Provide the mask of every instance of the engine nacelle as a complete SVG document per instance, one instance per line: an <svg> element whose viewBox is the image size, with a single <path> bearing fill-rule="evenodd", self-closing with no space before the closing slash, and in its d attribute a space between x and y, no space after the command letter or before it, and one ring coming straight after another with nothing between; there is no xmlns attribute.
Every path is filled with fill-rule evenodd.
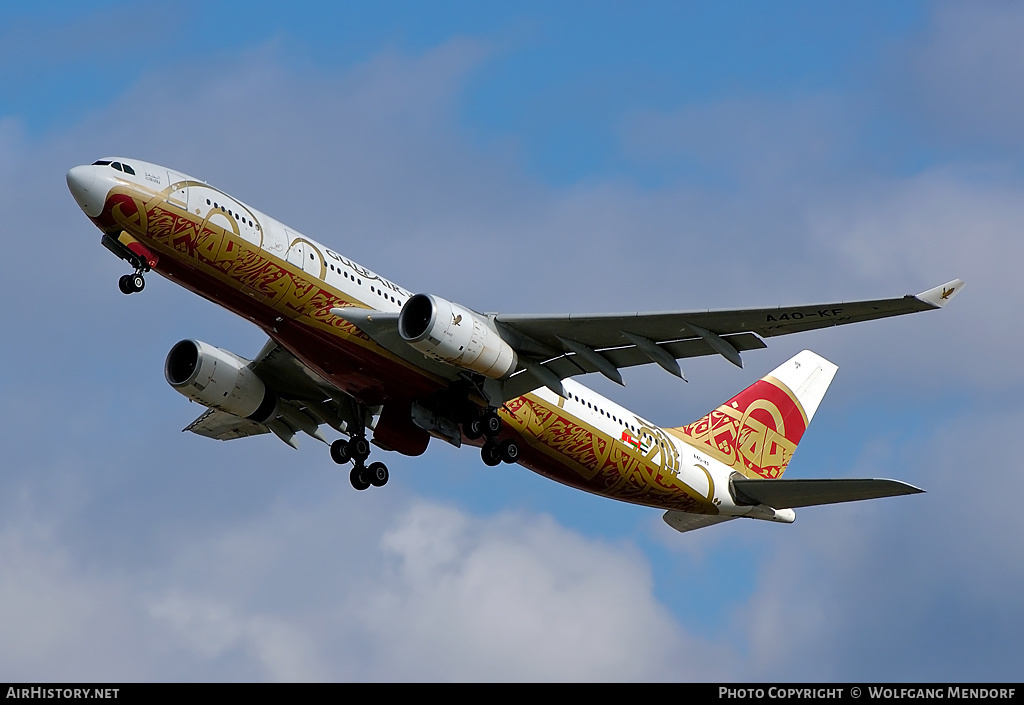
<svg viewBox="0 0 1024 705"><path fill-rule="evenodd" d="M399 316L399 334L415 349L432 359L475 372L492 379L501 379L512 373L518 364L517 354L501 337L488 319L462 306L431 295L417 294L405 303Z"/></svg>
<svg viewBox="0 0 1024 705"><path fill-rule="evenodd" d="M276 410L277 397L248 366L250 361L200 341L184 340L175 345L169 352L165 362L165 377L170 385L186 397L203 405L258 422L264 422L272 418Z"/></svg>

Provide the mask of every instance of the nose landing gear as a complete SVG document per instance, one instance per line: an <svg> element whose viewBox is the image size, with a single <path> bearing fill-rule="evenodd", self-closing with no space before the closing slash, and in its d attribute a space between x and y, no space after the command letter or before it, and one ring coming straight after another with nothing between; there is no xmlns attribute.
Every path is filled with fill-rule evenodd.
<svg viewBox="0 0 1024 705"><path fill-rule="evenodd" d="M142 291L145 286L144 274L152 270L158 264L158 257L126 231L117 230L109 232L105 232L100 243L118 257L128 263L134 270L134 274L127 274L119 278L118 285L122 293L129 294Z"/></svg>
<svg viewBox="0 0 1024 705"><path fill-rule="evenodd" d="M145 288L145 281L142 270L137 270L134 274L124 275L119 278L118 285L121 292L125 294L140 292Z"/></svg>

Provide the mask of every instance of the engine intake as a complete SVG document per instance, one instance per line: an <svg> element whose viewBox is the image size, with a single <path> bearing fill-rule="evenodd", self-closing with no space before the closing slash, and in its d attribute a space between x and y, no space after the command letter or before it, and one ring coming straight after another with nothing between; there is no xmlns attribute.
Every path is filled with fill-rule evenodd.
<svg viewBox="0 0 1024 705"><path fill-rule="evenodd" d="M502 339L490 320L462 306L432 295L416 294L406 302L399 315L398 327L401 337L415 349L432 359L457 367L475 372L492 379L502 379L515 371L518 361L515 351Z"/></svg>
<svg viewBox="0 0 1024 705"><path fill-rule="evenodd" d="M185 396L208 407L262 423L276 415L277 397L249 367L251 362L229 352L200 341L184 340L172 347L165 360L165 378L172 387Z"/></svg>

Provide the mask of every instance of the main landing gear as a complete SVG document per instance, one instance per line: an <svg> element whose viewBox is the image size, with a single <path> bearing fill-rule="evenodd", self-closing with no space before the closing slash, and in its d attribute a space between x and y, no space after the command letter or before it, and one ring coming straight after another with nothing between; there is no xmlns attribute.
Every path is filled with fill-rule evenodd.
<svg viewBox="0 0 1024 705"><path fill-rule="evenodd" d="M367 490L370 486L381 487L386 484L389 478L389 472L385 463L375 462L366 467L365 462L370 452L370 444L364 435L354 435L349 439L338 439L331 444L331 457L337 464L344 464L350 461L354 464L350 474L350 482L356 490Z"/></svg>
<svg viewBox="0 0 1024 705"><path fill-rule="evenodd" d="M125 294L140 292L145 288L145 280L143 274L143 270L139 269L134 274L124 275L119 278L118 286L121 292Z"/></svg>
<svg viewBox="0 0 1024 705"><path fill-rule="evenodd" d="M497 441L502 428L502 422L495 408L489 406L483 413L464 424L464 434L472 440L482 437L486 439L481 451L482 460L487 465L493 467L503 462L511 464L517 462L520 456L520 448L514 440Z"/></svg>

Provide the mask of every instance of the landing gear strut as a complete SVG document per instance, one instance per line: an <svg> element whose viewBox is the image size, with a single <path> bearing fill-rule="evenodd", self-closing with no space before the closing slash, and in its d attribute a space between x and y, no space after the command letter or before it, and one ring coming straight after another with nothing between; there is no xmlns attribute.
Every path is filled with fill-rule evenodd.
<svg viewBox="0 0 1024 705"><path fill-rule="evenodd" d="M484 463L489 466L498 466L501 462L512 463L517 462L520 456L520 448L514 440L497 441L503 425L495 407L489 407L480 414L464 424L464 431L467 437L474 440L482 436L486 439L481 451L481 456Z"/></svg>
<svg viewBox="0 0 1024 705"><path fill-rule="evenodd" d="M349 439L338 439L331 444L331 457L337 464L344 464L350 461L354 464L350 474L350 482L354 488L361 491L367 489L372 485L376 487L381 487L386 484L389 478L389 471L384 463L375 462L366 467L365 462L370 452L370 445L365 435L354 435Z"/></svg>
<svg viewBox="0 0 1024 705"><path fill-rule="evenodd" d="M127 233L118 229L104 233L100 243L119 258L126 261L134 270L133 274L124 275L119 278L118 285L122 293L129 294L142 291L145 286L144 274L150 271L152 267L156 265L157 257Z"/></svg>

